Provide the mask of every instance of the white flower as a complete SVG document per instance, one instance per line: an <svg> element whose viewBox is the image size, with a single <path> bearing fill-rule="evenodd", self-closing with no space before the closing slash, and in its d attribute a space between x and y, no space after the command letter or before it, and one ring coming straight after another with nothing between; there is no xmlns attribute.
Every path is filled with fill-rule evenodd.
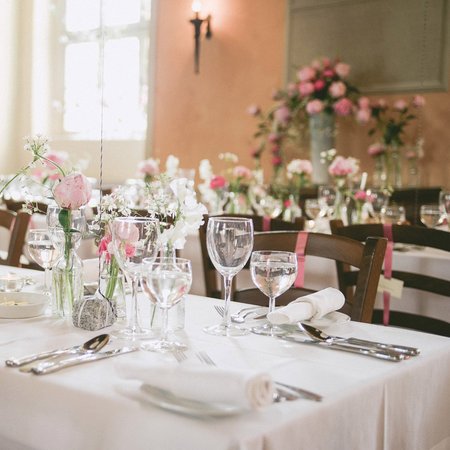
<svg viewBox="0 0 450 450"><path fill-rule="evenodd" d="M177 173L179 166L179 159L173 155L169 155L166 161L166 172L169 177L174 177Z"/></svg>
<svg viewBox="0 0 450 450"><path fill-rule="evenodd" d="M203 181L209 182L213 175L212 165L208 159L204 159L200 161L199 168L199 175L200 179L205 180Z"/></svg>
<svg viewBox="0 0 450 450"><path fill-rule="evenodd" d="M226 153L220 153L219 155L219 159L226 161L224 162L232 163L236 164L239 160L238 156L234 153L228 152L224 152Z"/></svg>

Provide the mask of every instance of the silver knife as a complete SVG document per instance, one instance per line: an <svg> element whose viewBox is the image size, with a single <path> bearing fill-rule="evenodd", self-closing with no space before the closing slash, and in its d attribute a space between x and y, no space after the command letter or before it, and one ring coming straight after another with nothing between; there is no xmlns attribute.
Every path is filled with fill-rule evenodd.
<svg viewBox="0 0 450 450"><path fill-rule="evenodd" d="M322 396L313 392L300 388L296 386L289 385L278 381L275 381L275 385L277 389L280 389L284 391L294 392L295 393L302 398L311 400L319 402L322 401Z"/></svg>
<svg viewBox="0 0 450 450"><path fill-rule="evenodd" d="M296 338L292 336L285 336L283 335L278 337L283 340L302 344L315 345L322 347L328 348L333 350L337 350L355 353L380 359L388 361L399 362L405 359L405 354L395 353L387 350L365 347L360 347L352 345L347 345L339 343L328 343L316 341L308 340L301 340Z"/></svg>
<svg viewBox="0 0 450 450"><path fill-rule="evenodd" d="M34 367L30 370L33 374L40 375L51 373L62 369L68 367L99 360L124 354L132 352L139 350L139 347L125 347L117 349L104 352L94 353L96 354L82 355L64 359L57 362L43 362L38 365Z"/></svg>

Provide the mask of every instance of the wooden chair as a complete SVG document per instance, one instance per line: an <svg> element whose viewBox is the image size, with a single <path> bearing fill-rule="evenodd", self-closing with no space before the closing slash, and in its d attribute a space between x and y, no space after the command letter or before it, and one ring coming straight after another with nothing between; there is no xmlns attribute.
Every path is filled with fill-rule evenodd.
<svg viewBox="0 0 450 450"><path fill-rule="evenodd" d="M0 258L0 264L18 267L21 266L20 260L22 253L31 216L27 213L23 211L14 212L6 210L0 210L0 227L5 228L10 232L10 236L6 258Z"/></svg>
<svg viewBox="0 0 450 450"><path fill-rule="evenodd" d="M202 257L202 262L204 274L206 293L207 297L221 298L222 292L217 279L217 273L208 255L206 240L206 232L209 215L204 215L204 224L199 229L199 235ZM295 220L295 222L286 222L279 219L272 219L270 222L270 226L271 230L295 230L299 231L304 229L304 218L300 217ZM263 217L254 215L236 214L224 214L223 217L240 217L253 219L254 231L263 231Z"/></svg>
<svg viewBox="0 0 450 450"><path fill-rule="evenodd" d="M450 252L450 232L409 225L392 225L392 238L395 243L410 244L431 247ZM409 328L450 337L450 323L440 319L397 311L390 311L390 325ZM404 287L442 295L450 298L450 279L442 279L418 273L407 272L393 266L392 277L404 281ZM383 236L383 224L365 224L346 226L339 220L331 220L330 225L332 233L336 235L345 236L361 241L370 236ZM374 310L373 323L382 323L382 310ZM343 270L342 267L338 267L338 272ZM403 300L408 301L407 295Z"/></svg>
<svg viewBox="0 0 450 450"><path fill-rule="evenodd" d="M3 202L8 210L15 212L18 212L23 209L23 206L24 202L22 201L17 201L10 199L3 199ZM33 204L35 204L41 213L46 214L47 210L48 204L40 202L37 202Z"/></svg>
<svg viewBox="0 0 450 450"><path fill-rule="evenodd" d="M306 263L309 255L333 260L346 266L347 270L339 274L339 288L346 296L346 302L341 311L350 316L352 320L364 322L371 322L376 293L387 242L386 238L368 238L364 243L348 238L319 233L309 233L305 249ZM265 250L295 251L298 233L294 232L264 232L254 234L254 251ZM237 301L267 305L268 299L258 289L254 288L235 292L233 298ZM284 305L302 295L314 292L310 289L291 288L277 299L277 305Z"/></svg>

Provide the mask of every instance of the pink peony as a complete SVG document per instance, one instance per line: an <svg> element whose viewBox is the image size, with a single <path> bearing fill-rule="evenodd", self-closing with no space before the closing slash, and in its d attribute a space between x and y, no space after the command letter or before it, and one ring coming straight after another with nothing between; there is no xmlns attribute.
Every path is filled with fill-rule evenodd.
<svg viewBox="0 0 450 450"><path fill-rule="evenodd" d="M417 95L415 97L414 95L412 102L413 106L417 108L422 107L425 105L425 99L423 96Z"/></svg>
<svg viewBox="0 0 450 450"><path fill-rule="evenodd" d="M335 69L336 74L340 77L345 78L349 75L350 71L350 67L348 64L339 62L341 63L339 63L336 64Z"/></svg>
<svg viewBox="0 0 450 450"><path fill-rule="evenodd" d="M61 179L61 181L54 187L53 192L54 198L57 204L62 208L74 210L79 208L87 204L91 197L92 188L87 178L82 173L73 173Z"/></svg>
<svg viewBox="0 0 450 450"><path fill-rule="evenodd" d="M328 68L323 71L323 76L327 78L331 78L334 77L335 73L333 69L329 68Z"/></svg>
<svg viewBox="0 0 450 450"><path fill-rule="evenodd" d="M373 143L375 144L370 145L367 151L370 156L377 156L385 152L386 149L384 145L380 143Z"/></svg>
<svg viewBox="0 0 450 450"><path fill-rule="evenodd" d="M314 86L315 85L311 82L301 82L298 89L301 95L303 96L307 96L313 93L315 89Z"/></svg>
<svg viewBox="0 0 450 450"><path fill-rule="evenodd" d="M364 109L369 109L370 107L370 101L368 97L360 97L358 100L358 104L359 108Z"/></svg>
<svg viewBox="0 0 450 450"><path fill-rule="evenodd" d="M371 115L371 110L369 109L359 109L356 113L356 119L358 123L362 124L366 124L370 121Z"/></svg>
<svg viewBox="0 0 450 450"><path fill-rule="evenodd" d="M340 81L336 82L334 82L330 85L329 90L330 95L334 98L336 98L344 96L346 92L346 87L344 83Z"/></svg>
<svg viewBox="0 0 450 450"><path fill-rule="evenodd" d="M223 176L219 175L217 175L213 177L210 182L210 188L214 190L219 189L221 189L225 187L227 183L226 184L226 180Z"/></svg>
<svg viewBox="0 0 450 450"><path fill-rule="evenodd" d="M315 100L313 100L307 103L306 108L307 113L311 115L317 114L324 110L324 105L322 101L317 99Z"/></svg>
<svg viewBox="0 0 450 450"><path fill-rule="evenodd" d="M288 107L284 105L283 105L275 111L274 116L277 121L282 124L285 125L288 123L291 118L291 113Z"/></svg>
<svg viewBox="0 0 450 450"><path fill-rule="evenodd" d="M326 84L325 85L325 81L323 79L319 79L314 82L314 87L315 91L319 91L324 89Z"/></svg>
<svg viewBox="0 0 450 450"><path fill-rule="evenodd" d="M353 158L349 157L350 158L345 158L341 156L337 156L330 165L328 169L329 174L333 176L340 177L356 174L359 169L357 160Z"/></svg>
<svg viewBox="0 0 450 450"><path fill-rule="evenodd" d="M313 79L316 75L316 70L309 66L306 66L299 70L297 74L299 80L304 82L305 81L309 81Z"/></svg>
<svg viewBox="0 0 450 450"><path fill-rule="evenodd" d="M247 112L249 115L256 116L261 112L260 107L256 105L250 105L247 110Z"/></svg>
<svg viewBox="0 0 450 450"><path fill-rule="evenodd" d="M333 105L333 108L337 115L342 116L347 116L351 114L353 105L351 101L347 98L342 98Z"/></svg>
<svg viewBox="0 0 450 450"><path fill-rule="evenodd" d="M406 110L407 108L407 103L402 99L395 101L393 106L394 108L395 109L401 112Z"/></svg>

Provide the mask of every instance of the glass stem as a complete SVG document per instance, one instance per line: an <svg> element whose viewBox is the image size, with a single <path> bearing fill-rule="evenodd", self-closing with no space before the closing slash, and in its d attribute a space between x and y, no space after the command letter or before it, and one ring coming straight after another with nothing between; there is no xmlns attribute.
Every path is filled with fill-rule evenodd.
<svg viewBox="0 0 450 450"><path fill-rule="evenodd" d="M273 312L275 309L275 303L276 297L269 297L269 313Z"/></svg>
<svg viewBox="0 0 450 450"><path fill-rule="evenodd" d="M222 321L222 325L226 327L229 327L231 323L230 312L231 290L233 276L231 275L224 275L223 279L224 279L225 306L224 309L225 309Z"/></svg>
<svg viewBox="0 0 450 450"><path fill-rule="evenodd" d="M49 284L50 278L50 268L48 267L47 266L44 270L44 284L46 293L50 293L51 287L50 282Z"/></svg>
<svg viewBox="0 0 450 450"><path fill-rule="evenodd" d="M132 277L131 279L132 297L131 307L130 322L129 327L132 332L140 332L140 328L138 320L138 312L137 295L138 281L138 277Z"/></svg>
<svg viewBox="0 0 450 450"><path fill-rule="evenodd" d="M167 342L168 330L168 309L166 308L161 308L162 316L162 326L161 337L161 341L166 342Z"/></svg>

